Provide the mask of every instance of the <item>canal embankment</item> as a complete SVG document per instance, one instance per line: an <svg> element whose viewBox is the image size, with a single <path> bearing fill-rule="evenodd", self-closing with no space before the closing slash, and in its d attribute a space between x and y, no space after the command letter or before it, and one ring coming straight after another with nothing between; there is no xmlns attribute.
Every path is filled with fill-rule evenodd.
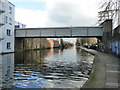
<svg viewBox="0 0 120 90"><path fill-rule="evenodd" d="M92 73L89 78L87 82L84 84L82 88L118 88L120 87L119 78L120 80L119 73L120 75L119 66L120 68L119 63L119 59L116 57L110 54L96 51L94 50L83 48L82 49L90 53L95 55L94 63L93 64L92 69Z"/></svg>

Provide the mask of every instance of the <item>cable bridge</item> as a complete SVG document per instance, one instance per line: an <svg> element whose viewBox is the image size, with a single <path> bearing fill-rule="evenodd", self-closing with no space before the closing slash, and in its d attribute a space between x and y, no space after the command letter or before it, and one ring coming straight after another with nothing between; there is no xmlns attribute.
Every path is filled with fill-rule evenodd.
<svg viewBox="0 0 120 90"><path fill-rule="evenodd" d="M103 35L103 31L102 29L104 28L100 27L49 27L47 28L21 28L15 29L15 37L18 38L67 38L82 37L101 37Z"/></svg>

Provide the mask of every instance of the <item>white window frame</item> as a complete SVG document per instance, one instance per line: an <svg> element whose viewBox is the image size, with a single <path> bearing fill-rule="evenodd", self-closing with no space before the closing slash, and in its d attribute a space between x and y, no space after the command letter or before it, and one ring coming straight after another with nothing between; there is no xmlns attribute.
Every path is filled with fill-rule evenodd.
<svg viewBox="0 0 120 90"><path fill-rule="evenodd" d="M7 42L7 47L5 48L10 49L11 49L11 43L9 42Z"/></svg>
<svg viewBox="0 0 120 90"><path fill-rule="evenodd" d="M9 29L7 29L7 36L11 36L11 30Z"/></svg>
<svg viewBox="0 0 120 90"><path fill-rule="evenodd" d="M12 7L9 7L9 13L12 14Z"/></svg>
<svg viewBox="0 0 120 90"><path fill-rule="evenodd" d="M9 24L12 25L12 18L9 18Z"/></svg>

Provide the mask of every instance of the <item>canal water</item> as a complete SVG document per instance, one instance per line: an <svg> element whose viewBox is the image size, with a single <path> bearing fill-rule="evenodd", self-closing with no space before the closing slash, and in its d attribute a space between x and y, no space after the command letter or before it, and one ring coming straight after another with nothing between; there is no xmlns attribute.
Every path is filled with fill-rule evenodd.
<svg viewBox="0 0 120 90"><path fill-rule="evenodd" d="M94 56L89 53L85 53L87 52L80 50L82 49L71 48L60 50L62 49L55 48L57 49L53 49L39 50L35 51L19 52L15 53L14 58L15 59L8 62L8 60L6 60L8 65L6 65L7 68L3 70L5 78L3 79L4 81L3 87L8 86L10 87L11 86L7 84L11 84L12 87L19 88L79 88L88 80L90 73L91 75L91 70L94 57ZM5 68L5 65L4 67L1 68ZM9 73L10 75L7 75ZM9 55L8 58L10 57ZM5 76L6 74L7 76ZM6 79L6 83L5 81ZM5 70L7 71L4 71Z"/></svg>

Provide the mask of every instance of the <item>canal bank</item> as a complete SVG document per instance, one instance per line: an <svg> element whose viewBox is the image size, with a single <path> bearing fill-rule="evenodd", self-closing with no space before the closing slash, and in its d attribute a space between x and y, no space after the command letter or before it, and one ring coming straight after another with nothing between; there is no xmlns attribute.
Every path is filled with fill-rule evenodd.
<svg viewBox="0 0 120 90"><path fill-rule="evenodd" d="M84 48L82 49L88 52L90 52L90 53L95 55L95 58L92 69L92 73L88 80L83 86L82 88L118 88L120 87L119 78L120 80L119 73L120 73L119 68L120 67L119 64L119 59L116 57L110 54L106 53L98 52L94 50Z"/></svg>

